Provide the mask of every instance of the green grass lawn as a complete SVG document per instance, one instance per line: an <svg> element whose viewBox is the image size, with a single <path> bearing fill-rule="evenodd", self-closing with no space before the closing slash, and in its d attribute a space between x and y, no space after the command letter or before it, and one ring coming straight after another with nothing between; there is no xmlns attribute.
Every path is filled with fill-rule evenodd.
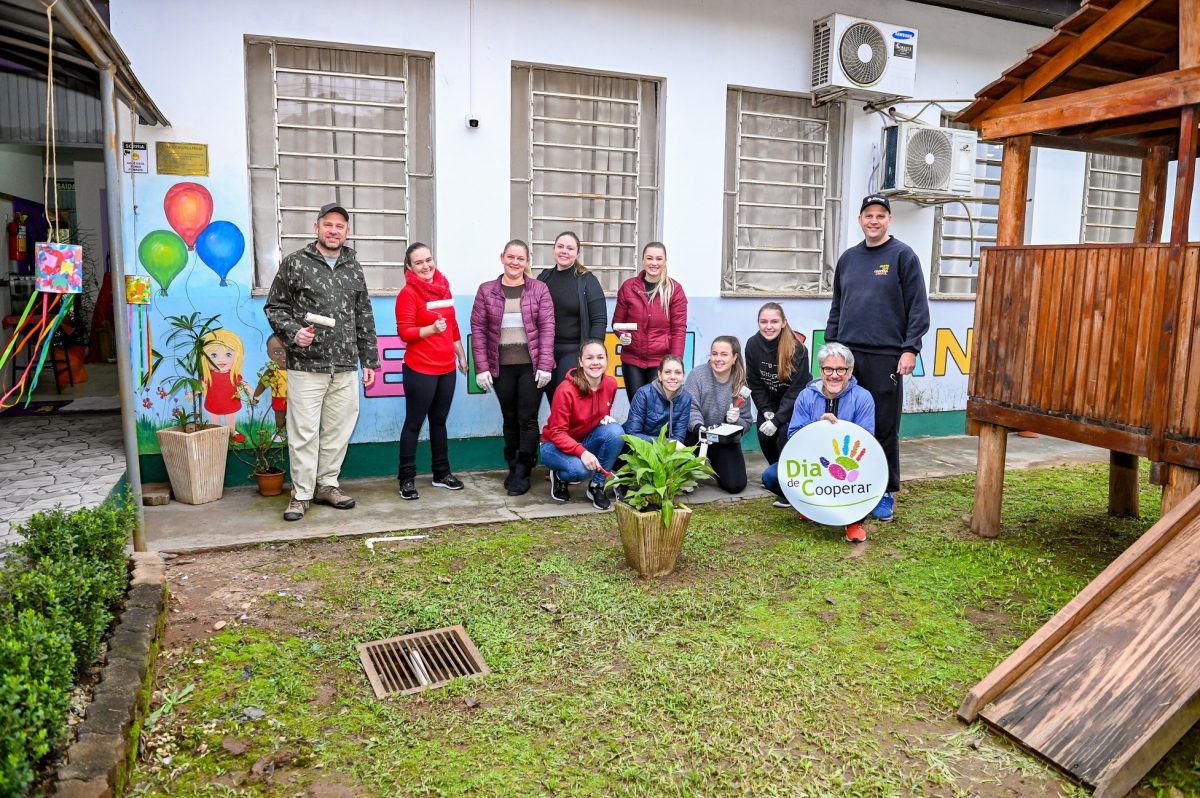
<svg viewBox="0 0 1200 798"><path fill-rule="evenodd" d="M640 580L624 563L612 514L440 530L426 543L371 556L358 540L338 540L282 547L265 561L274 577L286 576L297 589L276 591L251 617L167 653L160 661L160 690L170 704L144 741L132 795L623 796L760 796L1061 795L1086 794L980 726L964 727L953 716L965 693L1151 524L1106 516L1106 468L1037 469L1008 475L1001 540L979 541L961 528L972 499L971 477L915 482L900 498L896 523L874 526L870 544L851 548L836 531L805 522L760 500L697 508L676 573L662 580ZM360 667L354 644L454 623L464 625L492 669L491 676L384 702L375 701ZM1193 730L1146 779L1139 795L1200 795L1200 732ZM1157 488L1142 496L1144 516L1158 517ZM266 712L253 721L246 708Z"/></svg>

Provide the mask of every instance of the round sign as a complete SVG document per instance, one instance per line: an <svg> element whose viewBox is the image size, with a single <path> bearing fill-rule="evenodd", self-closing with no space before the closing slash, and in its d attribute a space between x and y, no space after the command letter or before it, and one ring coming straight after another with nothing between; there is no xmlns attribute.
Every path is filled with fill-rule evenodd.
<svg viewBox="0 0 1200 798"><path fill-rule="evenodd" d="M873 435L860 426L847 421L832 422L819 420L800 429L790 438L782 451L778 466L778 479L784 495L794 508L811 520L828 525L846 525L860 520L867 516L886 492L888 470L883 451Z"/></svg>

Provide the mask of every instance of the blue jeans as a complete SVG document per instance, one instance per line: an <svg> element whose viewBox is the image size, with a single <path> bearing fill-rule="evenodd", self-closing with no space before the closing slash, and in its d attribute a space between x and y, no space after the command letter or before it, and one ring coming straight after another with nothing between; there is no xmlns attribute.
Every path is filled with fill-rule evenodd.
<svg viewBox="0 0 1200 798"><path fill-rule="evenodd" d="M560 479L567 482L587 480L601 485L605 479L603 473L590 471L584 467L581 458L563 452L551 442L543 442L540 449L541 460L547 467L557 472ZM585 449L595 455L605 470L611 471L624 446L622 436L625 432L619 423L614 422L606 425L599 425L581 441Z"/></svg>
<svg viewBox="0 0 1200 798"><path fill-rule="evenodd" d="M763 487L780 497L781 499L785 497L782 491L778 477L778 472L779 464L775 463L768 466L764 471L762 475L762 481Z"/></svg>

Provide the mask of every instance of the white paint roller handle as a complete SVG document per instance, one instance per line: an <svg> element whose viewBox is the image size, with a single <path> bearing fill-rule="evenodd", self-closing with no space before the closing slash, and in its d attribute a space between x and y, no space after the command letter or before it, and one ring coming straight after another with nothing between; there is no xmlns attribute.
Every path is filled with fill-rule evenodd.
<svg viewBox="0 0 1200 798"><path fill-rule="evenodd" d="M337 325L334 318L312 313L305 313L304 320L308 325L319 325L324 327L333 328Z"/></svg>
<svg viewBox="0 0 1200 798"><path fill-rule="evenodd" d="M427 302L425 306L427 310L434 311L440 309L453 307L454 303L453 299L446 299L442 300L439 300Z"/></svg>
<svg viewBox="0 0 1200 798"><path fill-rule="evenodd" d="M637 323L614 323L611 328L616 332L628 332L637 331L638 327Z"/></svg>

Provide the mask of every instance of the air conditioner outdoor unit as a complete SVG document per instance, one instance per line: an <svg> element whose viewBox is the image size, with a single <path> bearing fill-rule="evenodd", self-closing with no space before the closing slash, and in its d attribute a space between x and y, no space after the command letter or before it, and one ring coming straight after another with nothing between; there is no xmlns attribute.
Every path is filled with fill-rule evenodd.
<svg viewBox="0 0 1200 798"><path fill-rule="evenodd" d="M814 22L813 47L812 92L817 101L835 95L861 99L875 99L885 97L910 97L914 94L918 33L915 28L894 25L838 14L832 14Z"/></svg>
<svg viewBox="0 0 1200 798"><path fill-rule="evenodd" d="M882 180L880 190L886 194L931 195L969 195L973 193L975 176L977 136L976 131L938 127L910 122L901 123L883 128L882 151Z"/></svg>

